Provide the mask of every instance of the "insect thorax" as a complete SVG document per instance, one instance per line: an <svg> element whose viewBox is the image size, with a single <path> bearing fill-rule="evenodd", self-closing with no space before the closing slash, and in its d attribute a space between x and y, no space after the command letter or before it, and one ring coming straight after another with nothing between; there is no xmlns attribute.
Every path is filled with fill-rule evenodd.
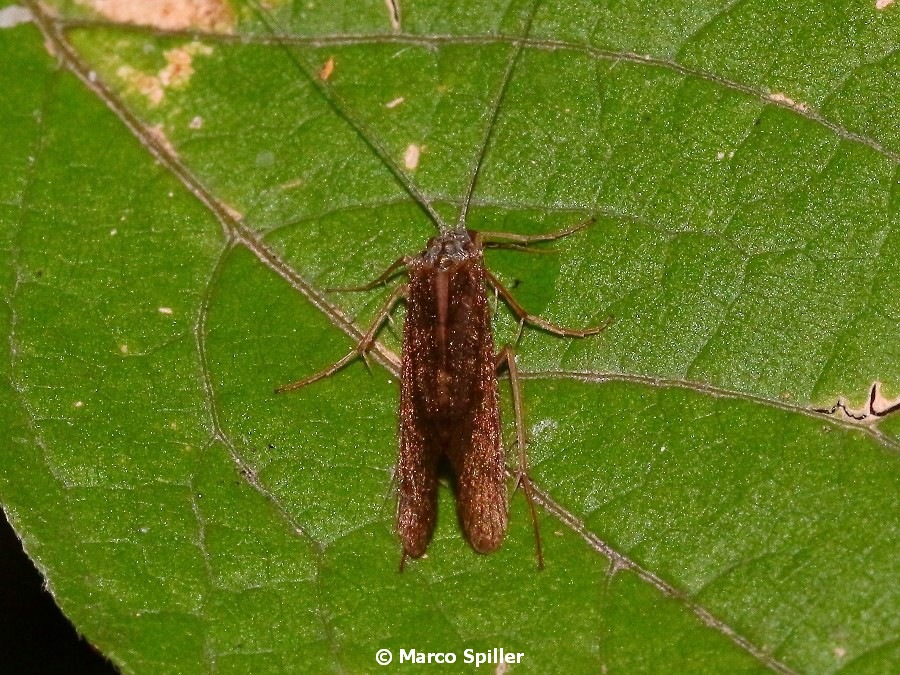
<svg viewBox="0 0 900 675"><path fill-rule="evenodd" d="M430 239L422 256L422 260L428 265L440 268L446 268L469 258L476 252L476 246L469 232L463 229L450 230Z"/></svg>

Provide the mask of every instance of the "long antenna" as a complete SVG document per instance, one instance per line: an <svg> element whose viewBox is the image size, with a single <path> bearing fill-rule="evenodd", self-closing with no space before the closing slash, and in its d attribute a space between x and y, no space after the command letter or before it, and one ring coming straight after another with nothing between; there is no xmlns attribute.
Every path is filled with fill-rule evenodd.
<svg viewBox="0 0 900 675"><path fill-rule="evenodd" d="M316 89L332 109L376 155L393 175L398 183L428 216L440 231L447 231L448 227L431 203L396 162L371 128L361 119L352 113L342 98L331 88L325 85L317 75L313 66L300 58L280 36L278 29L267 12L262 8L257 0L246 0L254 13L270 32L278 44L298 70ZM472 171L455 229L464 231L471 202L496 125L496 121L514 71L524 48L524 41L528 37L540 0L534 0L525 19L521 37L516 40L514 48L506 67L491 108L476 161Z"/></svg>
<svg viewBox="0 0 900 675"><path fill-rule="evenodd" d="M490 113L489 119L485 129L478 157L474 166L455 229L462 230L466 228L466 222L470 204L495 129L499 111L507 93L508 87L523 50L525 41L530 33L531 28L540 0L535 0L532 4L524 24L524 28L519 39L515 42L515 48L508 62Z"/></svg>
<svg viewBox="0 0 900 675"><path fill-rule="evenodd" d="M430 202L393 159L387 149L379 140L371 128L351 112L342 98L332 89L326 86L315 73L315 69L303 59L297 56L288 43L280 39L276 26L257 0L246 0L251 9L272 34L278 45L304 76L316 89L332 109L376 155L389 170L399 184L428 216L440 232L448 229L442 218L435 210Z"/></svg>

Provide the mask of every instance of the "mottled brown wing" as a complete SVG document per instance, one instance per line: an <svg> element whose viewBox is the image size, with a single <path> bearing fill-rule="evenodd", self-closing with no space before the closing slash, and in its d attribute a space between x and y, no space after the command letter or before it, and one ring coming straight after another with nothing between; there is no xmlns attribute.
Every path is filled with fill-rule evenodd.
<svg viewBox="0 0 900 675"><path fill-rule="evenodd" d="M399 450L397 467L398 497L397 527L405 555L416 558L423 555L432 536L436 518L437 468L443 449L431 440L430 421L422 412L423 389L422 380L429 377L429 356L433 317L428 296L430 291L429 270L419 259L408 263L409 288L402 346L400 403L399 410Z"/></svg>
<svg viewBox="0 0 900 675"><path fill-rule="evenodd" d="M432 535L436 513L436 481L439 460L446 456L456 477L459 516L468 540L477 551L488 553L499 546L505 534L507 519L507 497L490 313L485 291L485 275L481 250L472 245L459 259L432 264L420 257L409 264L409 289L403 345L401 376L398 527L405 554L414 557L422 555Z"/></svg>
<svg viewBox="0 0 900 675"><path fill-rule="evenodd" d="M506 533L508 517L507 490L505 472L505 455L502 444L498 397L492 351L488 360L490 385L481 403L472 413L465 437L460 437L460 445L449 447L447 453L457 478L457 510L467 538L474 549L481 553L488 553L499 547Z"/></svg>
<svg viewBox="0 0 900 675"><path fill-rule="evenodd" d="M410 339L410 319L408 310L404 332L401 372L401 386L399 420L399 450L397 467L398 499L397 528L405 555L415 558L423 555L431 539L436 519L437 477L437 465L440 458L440 449L428 441L427 424L416 411L414 387L408 386L419 364L419 357Z"/></svg>
<svg viewBox="0 0 900 675"><path fill-rule="evenodd" d="M451 345L465 345L465 354L452 352L449 368L458 363L465 363L465 374L458 373L459 389L466 392L458 397L468 403L453 428L455 432L448 436L445 451L456 476L458 515L467 538L476 551L487 554L499 547L506 533L508 514L504 451L502 442L500 413L490 309L485 291L485 269L481 250L476 250L469 261L458 272L457 281L459 285L451 296L458 311L450 311L455 320L449 341ZM470 302L463 302L461 296L465 293Z"/></svg>

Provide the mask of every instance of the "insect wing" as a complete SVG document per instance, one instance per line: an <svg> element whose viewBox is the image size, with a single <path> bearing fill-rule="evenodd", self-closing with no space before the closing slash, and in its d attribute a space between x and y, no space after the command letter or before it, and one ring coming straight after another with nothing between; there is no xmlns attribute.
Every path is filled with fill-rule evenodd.
<svg viewBox="0 0 900 675"><path fill-rule="evenodd" d="M484 288L484 267L481 251L473 246L461 259L439 265L418 258L409 265L410 282L404 335L401 377L398 529L406 554L415 557L424 553L434 527L436 511L436 480L439 460L446 456L455 476L459 519L473 548L484 553L497 549L505 534L507 519L507 494L489 307Z"/></svg>
<svg viewBox="0 0 900 675"><path fill-rule="evenodd" d="M397 529L402 543L404 554L414 558L423 555L431 538L436 518L437 501L437 465L443 452L440 442L436 442L431 432L432 422L428 414L423 414L422 402L426 400L427 381L433 374L429 372L428 355L430 341L427 273L423 272L418 260L407 265L410 279L403 339L401 367L401 384L399 418L399 449L397 469L398 493Z"/></svg>

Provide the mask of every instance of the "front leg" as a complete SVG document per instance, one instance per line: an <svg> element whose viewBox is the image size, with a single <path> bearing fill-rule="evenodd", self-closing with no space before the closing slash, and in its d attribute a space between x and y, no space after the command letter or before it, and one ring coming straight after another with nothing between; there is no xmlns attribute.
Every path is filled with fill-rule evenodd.
<svg viewBox="0 0 900 675"><path fill-rule="evenodd" d="M274 393L283 393L296 390L317 381L330 376L360 356L365 358L366 352L370 349L379 330L390 315L393 308L399 300L407 297L408 287L405 283L396 287L377 315L370 328L353 349L344 357L322 371L297 381L276 388Z"/></svg>

